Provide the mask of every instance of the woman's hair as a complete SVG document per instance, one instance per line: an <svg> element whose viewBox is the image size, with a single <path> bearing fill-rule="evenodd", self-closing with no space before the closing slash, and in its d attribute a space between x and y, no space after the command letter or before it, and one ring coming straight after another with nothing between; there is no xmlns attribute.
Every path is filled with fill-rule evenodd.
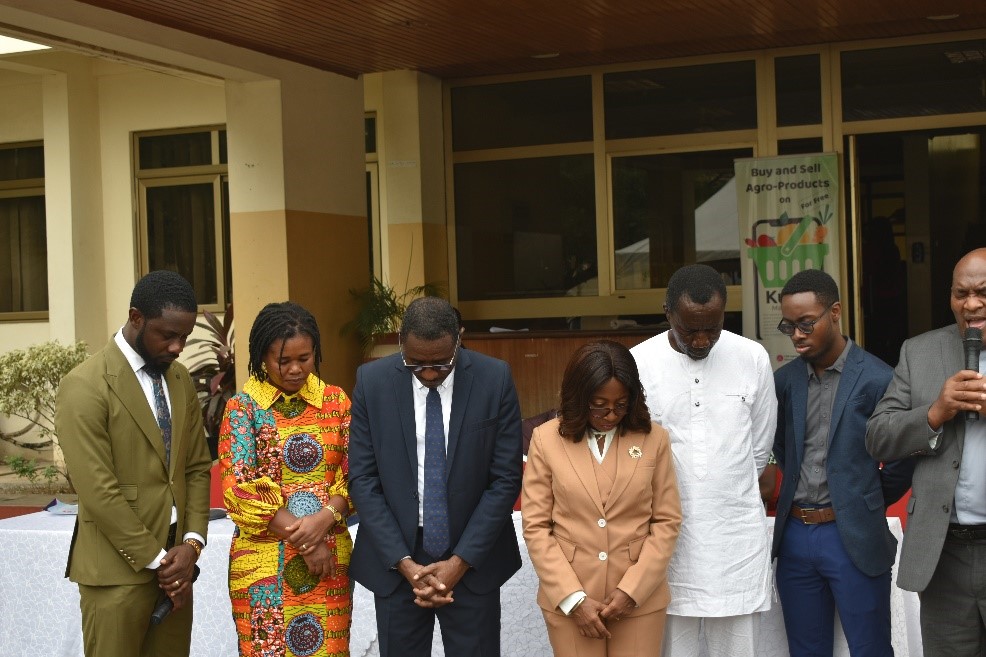
<svg viewBox="0 0 986 657"><path fill-rule="evenodd" d="M589 411L590 401L596 391L611 379L615 379L626 387L629 396L627 413L619 422L620 432L631 431L650 432L651 422L637 368L636 363L628 348L618 342L602 340L584 345L574 352L566 368L561 386L560 413L560 434L574 442L581 441L589 426Z"/></svg>
<svg viewBox="0 0 986 657"><path fill-rule="evenodd" d="M313 344L315 373L319 372L318 368L321 361L320 335L317 323L314 317L307 309L293 302L268 303L259 313L251 329L249 339L249 355L248 372L261 381L267 381L267 373L263 365L263 359L271 345L278 340L285 340L300 335L309 336Z"/></svg>

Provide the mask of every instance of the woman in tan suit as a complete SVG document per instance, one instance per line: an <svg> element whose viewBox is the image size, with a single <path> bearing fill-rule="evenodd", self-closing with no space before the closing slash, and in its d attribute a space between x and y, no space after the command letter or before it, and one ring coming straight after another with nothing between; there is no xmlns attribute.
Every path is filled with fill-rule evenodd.
<svg viewBox="0 0 986 657"><path fill-rule="evenodd" d="M534 429L521 493L524 536L540 582L538 598L555 656L640 657L660 655L669 592L665 575L681 522L680 505L667 431L650 421L635 361L626 347L610 340L587 344L574 353L566 369L561 388L560 417Z"/></svg>

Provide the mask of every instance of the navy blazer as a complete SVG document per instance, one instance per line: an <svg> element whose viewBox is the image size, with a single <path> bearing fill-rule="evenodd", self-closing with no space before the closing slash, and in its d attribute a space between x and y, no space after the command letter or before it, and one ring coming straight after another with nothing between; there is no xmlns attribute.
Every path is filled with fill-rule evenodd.
<svg viewBox="0 0 986 657"><path fill-rule="evenodd" d="M461 349L455 366L447 452L447 486L451 549L471 566L461 581L469 590L480 594L494 591L520 568L521 559L511 514L522 484L522 437L519 404L508 364L471 350ZM360 518L349 574L377 595L391 595L404 579L393 567L400 559L413 553L418 525L417 450L411 373L403 365L399 353L360 366L352 398L349 453L349 492Z"/></svg>
<svg viewBox="0 0 986 657"><path fill-rule="evenodd" d="M856 567L869 576L876 576L889 570L893 564L896 551L896 540L888 528L885 513L887 507L899 499L910 486L913 463L910 459L887 463L881 471L878 462L868 455L865 443L866 423L888 386L894 372L886 363L853 344L848 352L833 406L826 467L829 490L840 536L846 550ZM777 556L800 476L805 440L808 387L807 363L799 357L775 372L775 388L778 400L778 423L773 450L775 458L784 476L778 500L771 556Z"/></svg>

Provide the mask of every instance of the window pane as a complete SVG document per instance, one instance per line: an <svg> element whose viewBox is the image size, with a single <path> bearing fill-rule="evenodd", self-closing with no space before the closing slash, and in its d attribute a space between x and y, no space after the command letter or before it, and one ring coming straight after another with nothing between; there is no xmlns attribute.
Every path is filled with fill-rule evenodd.
<svg viewBox="0 0 986 657"><path fill-rule="evenodd" d="M683 265L699 262L710 265L723 274L727 284L740 284L739 233L733 159L752 156L752 149L730 150L612 158L616 289L666 288L670 275Z"/></svg>
<svg viewBox="0 0 986 657"><path fill-rule="evenodd" d="M204 165L212 164L212 152L211 131L202 132L148 136L139 137L139 169L150 169Z"/></svg>
<svg viewBox="0 0 986 657"><path fill-rule="evenodd" d="M43 145L27 146L0 149L0 181L44 178L44 158Z"/></svg>
<svg viewBox="0 0 986 657"><path fill-rule="evenodd" d="M47 264L47 252L44 196L0 199L0 312L48 311Z"/></svg>
<svg viewBox="0 0 986 657"><path fill-rule="evenodd" d="M756 128L756 89L755 66L753 60L726 63L614 73L604 75L606 139L611 139Z"/></svg>
<svg viewBox="0 0 986 657"><path fill-rule="evenodd" d="M778 140L778 155L789 155L819 153L822 152L823 145L823 141L821 137L815 138L806 138Z"/></svg>
<svg viewBox="0 0 986 657"><path fill-rule="evenodd" d="M777 99L777 126L810 125L821 123L821 87L820 56L815 54L801 56L783 57L775 59L775 83Z"/></svg>
<svg viewBox="0 0 986 657"><path fill-rule="evenodd" d="M986 97L983 92L983 77L986 58L986 40L971 41L845 52L841 56L843 121L850 121L986 111Z"/></svg>
<svg viewBox="0 0 986 657"><path fill-rule="evenodd" d="M508 298L595 295L598 290L596 252L593 165L592 155L571 156L460 164L454 167L456 240L459 298L463 300L487 300Z"/></svg>
<svg viewBox="0 0 986 657"><path fill-rule="evenodd" d="M364 124L365 154L371 154L376 153L376 142L377 138L376 131L376 117L365 117Z"/></svg>
<svg viewBox="0 0 986 657"><path fill-rule="evenodd" d="M219 163L224 164L228 164L227 141L227 130L219 130L218 133L219 159Z"/></svg>
<svg viewBox="0 0 986 657"><path fill-rule="evenodd" d="M146 188L149 270L164 269L178 272L193 285L198 303L202 305L215 304L219 301L217 292L214 188L211 183Z"/></svg>
<svg viewBox="0 0 986 657"><path fill-rule="evenodd" d="M591 81L589 76L574 77L452 88L451 93L453 149L457 151L591 141L592 132Z"/></svg>

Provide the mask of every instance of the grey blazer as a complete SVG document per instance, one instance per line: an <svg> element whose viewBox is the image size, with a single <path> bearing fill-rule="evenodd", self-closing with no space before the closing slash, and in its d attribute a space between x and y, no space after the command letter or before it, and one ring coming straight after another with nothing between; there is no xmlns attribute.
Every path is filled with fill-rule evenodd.
<svg viewBox="0 0 986 657"><path fill-rule="evenodd" d="M912 495L907 507L907 526L903 542L897 585L906 590L921 592L926 588L937 566L949 524L963 447L965 424L961 414L945 423L936 449L931 450L930 441L934 434L927 422L927 411L937 398L945 380L964 368L962 341L956 324L931 331L905 341L901 349L900 359L889 387L867 424L866 448L874 458L886 461L915 456L915 467L912 483Z"/></svg>

